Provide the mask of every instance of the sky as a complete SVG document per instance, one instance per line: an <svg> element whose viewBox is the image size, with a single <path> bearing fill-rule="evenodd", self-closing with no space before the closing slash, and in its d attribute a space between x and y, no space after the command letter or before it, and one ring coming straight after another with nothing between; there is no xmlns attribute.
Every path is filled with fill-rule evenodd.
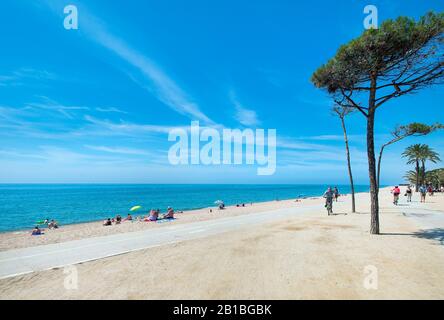
<svg viewBox="0 0 444 320"><path fill-rule="evenodd" d="M28 1L2 0L0 8L0 183L280 183L284 184L311 183L348 184L343 135L339 120L331 114L332 101L325 92L314 87L309 80L313 72L335 54L338 47L363 33L364 7L369 4L377 6L379 22L402 15L417 18L430 10L444 12L443 0L325 1L240 1L172 0L158 1L56 0ZM174 142L168 141L168 133L175 128L189 128L191 121L198 121L202 127L241 129L275 129L277 134L277 165L274 175L263 176L257 175L257 165L172 165L168 159L168 151ZM436 86L389 102L378 110L375 129L377 147L389 139L394 126L414 121L427 123L444 122L444 88ZM413 143L427 143L444 158L444 133L440 132L424 137L411 137L388 148L384 154L381 184L401 184L405 172L411 169L401 156L403 150ZM357 113L346 118L353 166L356 184L368 184L364 117ZM64 28L64 8L74 4L78 10L78 30ZM442 163L428 165L429 169L443 167Z"/></svg>

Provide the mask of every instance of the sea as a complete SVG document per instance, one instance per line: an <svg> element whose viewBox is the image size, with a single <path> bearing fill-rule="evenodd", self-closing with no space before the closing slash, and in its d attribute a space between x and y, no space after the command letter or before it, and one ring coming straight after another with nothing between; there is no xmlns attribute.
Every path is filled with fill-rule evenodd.
<svg viewBox="0 0 444 320"><path fill-rule="evenodd" d="M317 196L322 196L328 185L246 185L235 185L223 184L215 185L191 184L187 185L117 184L0 184L0 232L23 230L34 227L39 221L46 219L55 219L62 225L102 220L107 218L114 217L119 214L125 217L133 206L142 206L135 214L145 214L151 209L160 209L163 213L169 205L177 211L214 207L217 200L221 200L227 205L245 204L268 201L292 199ZM337 185L341 194L349 193L351 188L347 185ZM370 187L363 185L355 185L355 192L367 192Z"/></svg>

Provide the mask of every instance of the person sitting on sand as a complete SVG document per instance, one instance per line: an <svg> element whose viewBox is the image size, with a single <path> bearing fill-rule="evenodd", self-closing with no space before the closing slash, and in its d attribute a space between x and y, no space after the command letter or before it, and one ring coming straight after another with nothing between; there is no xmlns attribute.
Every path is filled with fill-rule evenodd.
<svg viewBox="0 0 444 320"><path fill-rule="evenodd" d="M103 226L111 226L112 225L112 221L111 218L109 218L103 222Z"/></svg>
<svg viewBox="0 0 444 320"><path fill-rule="evenodd" d="M48 224L48 228L51 229L56 229L58 228L58 224L55 220L51 220L50 224L49 222Z"/></svg>
<svg viewBox="0 0 444 320"><path fill-rule="evenodd" d="M116 224L120 224L122 220L121 216L119 215L117 215L116 218L115 222Z"/></svg>
<svg viewBox="0 0 444 320"><path fill-rule="evenodd" d="M133 219L131 214L128 214L126 219L124 220L127 221L132 221Z"/></svg>
<svg viewBox="0 0 444 320"><path fill-rule="evenodd" d="M174 219L174 210L170 207L168 207L167 212L167 214L162 217L165 219Z"/></svg>
<svg viewBox="0 0 444 320"><path fill-rule="evenodd" d="M32 235L39 235L43 234L41 230L37 225L33 230L31 234Z"/></svg>
<svg viewBox="0 0 444 320"><path fill-rule="evenodd" d="M159 211L157 210L152 210L151 209L150 214L147 220L148 221L157 221L159 216Z"/></svg>

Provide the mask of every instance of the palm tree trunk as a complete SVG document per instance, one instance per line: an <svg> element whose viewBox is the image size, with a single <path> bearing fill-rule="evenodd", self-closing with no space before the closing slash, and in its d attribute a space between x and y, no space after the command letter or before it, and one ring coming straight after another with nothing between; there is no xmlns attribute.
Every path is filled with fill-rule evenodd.
<svg viewBox="0 0 444 320"><path fill-rule="evenodd" d="M416 173L416 181L415 192L418 192L419 191L420 175L420 171L419 162L417 158L416 163L416 169L415 167Z"/></svg>
<svg viewBox="0 0 444 320"><path fill-rule="evenodd" d="M352 213L356 213L355 198L355 194L353 178L351 164L350 154L349 149L348 138L345 123L344 117L340 117L344 135L344 139L345 143L347 160L348 170L350 182L352 201Z"/></svg>
<svg viewBox="0 0 444 320"><path fill-rule="evenodd" d="M421 173L421 184L424 185L425 185L425 181L426 183L425 178L426 180L425 175L425 160L421 160L422 164Z"/></svg>
<svg viewBox="0 0 444 320"><path fill-rule="evenodd" d="M369 98L369 105L367 121L367 145L368 163L369 171L370 187L371 209L371 217L370 234L379 234L379 205L377 185L376 168L375 154L374 145L374 123L375 117L376 81L376 77L372 75L371 84L371 88Z"/></svg>

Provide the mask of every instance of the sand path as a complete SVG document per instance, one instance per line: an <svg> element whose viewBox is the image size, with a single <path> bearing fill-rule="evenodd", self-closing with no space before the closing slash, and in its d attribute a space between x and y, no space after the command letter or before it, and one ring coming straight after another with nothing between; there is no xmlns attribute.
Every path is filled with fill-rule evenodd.
<svg viewBox="0 0 444 320"><path fill-rule="evenodd" d="M58 268L122 254L130 252L193 239L205 237L238 229L289 218L294 215L320 210L322 205L311 205L298 208L289 208L237 216L170 226L163 228L135 232L121 233L99 237L93 237L85 239L11 250L0 252L0 279L40 271Z"/></svg>

